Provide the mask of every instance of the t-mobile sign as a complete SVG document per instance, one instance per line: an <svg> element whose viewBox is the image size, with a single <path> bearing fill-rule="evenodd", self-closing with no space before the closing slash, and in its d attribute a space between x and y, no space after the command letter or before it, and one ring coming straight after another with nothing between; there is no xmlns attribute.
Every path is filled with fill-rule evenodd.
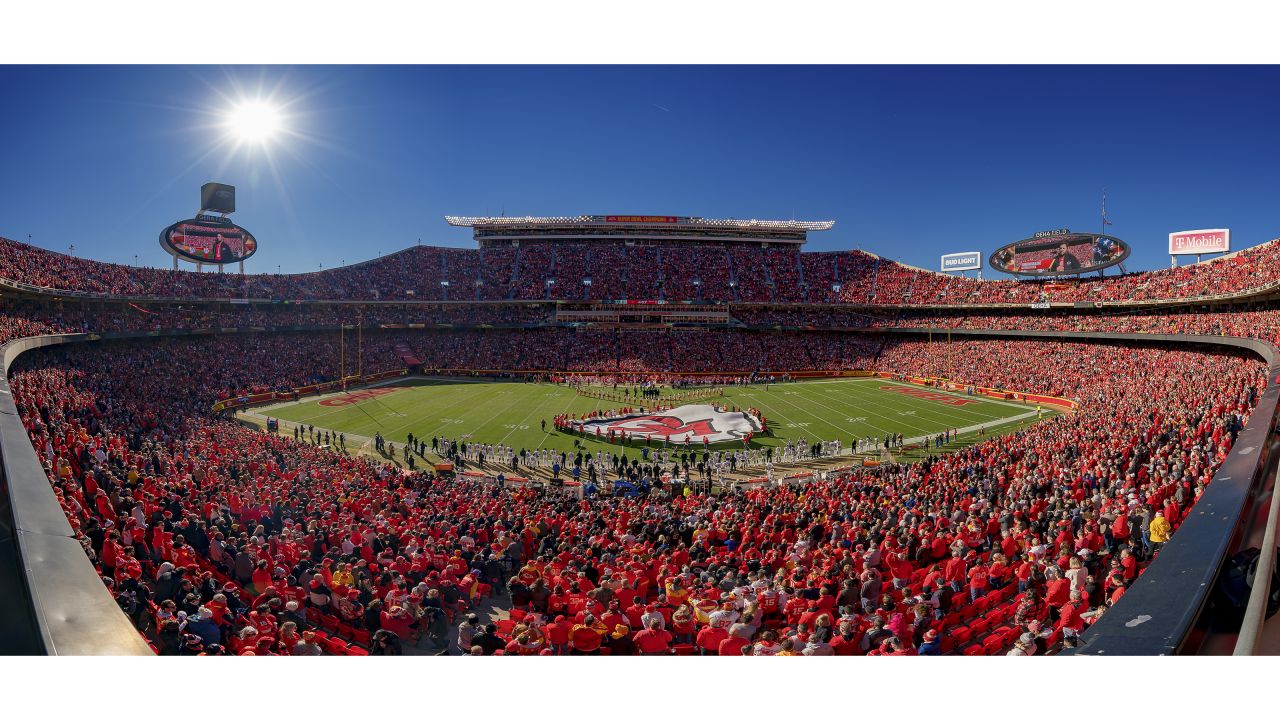
<svg viewBox="0 0 1280 720"><path fill-rule="evenodd" d="M1230 229L1204 229L1183 231L1169 234L1169 254L1176 255L1223 253L1230 251Z"/></svg>

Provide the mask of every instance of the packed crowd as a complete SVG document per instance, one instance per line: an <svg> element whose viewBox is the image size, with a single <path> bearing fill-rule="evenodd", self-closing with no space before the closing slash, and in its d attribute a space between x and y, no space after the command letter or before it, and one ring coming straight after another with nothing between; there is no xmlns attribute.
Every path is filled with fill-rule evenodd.
<svg viewBox="0 0 1280 720"><path fill-rule="evenodd" d="M1261 303L1246 309L1228 307L1191 310L1179 308L1144 312L1115 310L1087 312L1071 311L1044 311L1025 313L976 312L920 313L906 312L869 320L868 327L904 327L946 329L980 329L1023 331L1147 333L1182 335L1210 335L1257 338L1280 344L1280 306L1274 303Z"/></svg>
<svg viewBox="0 0 1280 720"><path fill-rule="evenodd" d="M1270 242L1204 263L1121 276L1038 281L978 280L915 268L860 251L802 252L794 248L689 243L647 247L595 242L524 243L519 247L487 246L473 250L419 245L362 263L298 274L201 273L127 266L87 260L0 238L0 264L7 279L39 287L81 292L130 296L317 300L645 300L729 302L834 303L894 305L1004 303L1025 304L1045 299L1060 302L1175 299L1242 293L1280 281L1280 243Z"/></svg>
<svg viewBox="0 0 1280 720"><path fill-rule="evenodd" d="M430 304L389 305L385 304L294 304L150 303L143 305L125 302L92 307L78 303L24 303L0 299L0 343L19 337L57 333L102 332L133 332L171 330L209 330L261 328L318 328L336 329L342 325L353 331L357 326L370 330L418 325L519 327L548 324L552 318L551 310L544 306L517 305L513 306Z"/></svg>
<svg viewBox="0 0 1280 720"><path fill-rule="evenodd" d="M779 368L836 369L849 360L835 334L814 332L821 329L909 327L913 328L1036 331L1123 332L1224 335L1280 341L1280 304L1272 302L1233 306L1139 310L1111 308L1000 311L918 310L869 311L840 308L736 308L732 316L748 328L807 330L801 343L792 332L780 334L781 348L770 342L768 333L726 333L721 330L619 329L559 329L549 306L524 305L386 304L325 304L111 303L93 307L77 303L37 303L0 300L0 343L20 337L56 333L295 328L328 329L362 327L365 332L416 326L452 326L458 328L528 328L555 335L572 350L566 355L552 352L539 355L546 364L523 366L584 371L595 369L634 373L701 370L723 349L732 337L732 350L746 361L745 370L769 367L766 349L776 353L771 359ZM501 364L489 358L463 361L470 339L456 344L446 341L433 357L440 367L496 367ZM429 332L412 341L426 349L437 345L438 337ZM485 358L483 349L469 353L471 358Z"/></svg>
<svg viewBox="0 0 1280 720"><path fill-rule="evenodd" d="M949 329L977 329L1230 335L1280 342L1280 304L1268 303L1242 308L1171 309L1142 312L1108 310L1086 311L896 311L883 313L752 309L734 313L747 325L758 328L791 327L787 330L572 328L544 324L546 310L533 307L430 305L175 305L115 303L95 308L75 303L45 306L0 304L0 341L52 333L248 329L265 338L273 328L335 328L345 324L348 330L299 330L298 337L314 338L323 349L312 361L314 379L299 373L294 380L336 379L340 363L349 375L361 368L366 374L405 366L405 356L394 351L400 345L428 372L523 371L605 372L641 376L719 371L765 375L792 371L864 369L875 365L883 335L841 332L840 328L912 327L933 329L937 343ZM308 346L286 334L263 340L262 346L288 357L291 348ZM455 325L453 329L432 328L442 324ZM512 316L502 323L504 311Z"/></svg>
<svg viewBox="0 0 1280 720"><path fill-rule="evenodd" d="M161 654L397 654L409 644L472 654L661 654L766 655L1039 654L1070 644L1130 586L1173 534L1229 450L1264 382L1262 363L1244 357L1133 347L1018 341L955 342L946 356L966 382L1071 395L1081 410L923 463L852 471L798 486L769 484L726 494L673 493L651 486L632 496L577 499L462 479L446 482L208 417L214 387L287 384L308 371L317 348L308 343L226 348L226 339L191 338L26 353L11 370L15 402L68 518L119 604ZM877 344L882 368L917 375L943 361L940 345L894 338ZM471 614L487 597L511 618L488 625ZM460 625L450 649L450 625Z"/></svg>
<svg viewBox="0 0 1280 720"><path fill-rule="evenodd" d="M1205 306L1189 310L1186 306L1143 310L1114 308L1031 310L916 310L870 311L835 308L816 310L796 308L737 308L732 315L746 326L757 328L914 328L944 331L952 329L1072 332L1111 332L1252 337L1280 343L1280 303L1260 302L1247 305Z"/></svg>

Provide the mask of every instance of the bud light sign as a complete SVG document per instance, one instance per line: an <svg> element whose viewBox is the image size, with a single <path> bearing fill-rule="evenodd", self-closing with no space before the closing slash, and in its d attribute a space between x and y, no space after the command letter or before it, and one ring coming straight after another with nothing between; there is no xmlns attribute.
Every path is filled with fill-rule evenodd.
<svg viewBox="0 0 1280 720"><path fill-rule="evenodd" d="M981 268L981 252L962 252L960 253L954 253L941 256L941 271L946 272L972 270L977 270Z"/></svg>

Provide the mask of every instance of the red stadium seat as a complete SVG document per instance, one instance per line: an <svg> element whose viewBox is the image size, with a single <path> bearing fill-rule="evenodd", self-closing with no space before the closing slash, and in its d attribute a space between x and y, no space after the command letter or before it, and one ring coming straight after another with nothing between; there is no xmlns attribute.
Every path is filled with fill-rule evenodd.
<svg viewBox="0 0 1280 720"><path fill-rule="evenodd" d="M985 617L978 617L969 623L968 628L972 637L977 638L985 634L990 628L992 624L992 620Z"/></svg>
<svg viewBox="0 0 1280 720"><path fill-rule="evenodd" d="M1000 653L1005 646L1005 640L1001 635L997 634L988 637L983 641L982 646L983 653L989 655L995 655Z"/></svg>
<svg viewBox="0 0 1280 720"><path fill-rule="evenodd" d="M326 653L332 655L340 655L344 656L348 654L347 645L341 641L333 638L326 637L322 639L318 638L321 646Z"/></svg>

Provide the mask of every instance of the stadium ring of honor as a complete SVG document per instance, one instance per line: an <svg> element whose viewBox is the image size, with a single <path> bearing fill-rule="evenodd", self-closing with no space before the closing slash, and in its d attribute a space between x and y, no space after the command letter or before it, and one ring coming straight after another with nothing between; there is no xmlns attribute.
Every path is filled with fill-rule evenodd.
<svg viewBox="0 0 1280 720"><path fill-rule="evenodd" d="M1093 233L1073 232L1065 230L1037 233L1032 237L1002 246L989 255L989 267L1001 272L1019 276L1048 277L1080 274L1098 271L1123 263L1131 254L1131 249L1127 243L1113 236Z"/></svg>

